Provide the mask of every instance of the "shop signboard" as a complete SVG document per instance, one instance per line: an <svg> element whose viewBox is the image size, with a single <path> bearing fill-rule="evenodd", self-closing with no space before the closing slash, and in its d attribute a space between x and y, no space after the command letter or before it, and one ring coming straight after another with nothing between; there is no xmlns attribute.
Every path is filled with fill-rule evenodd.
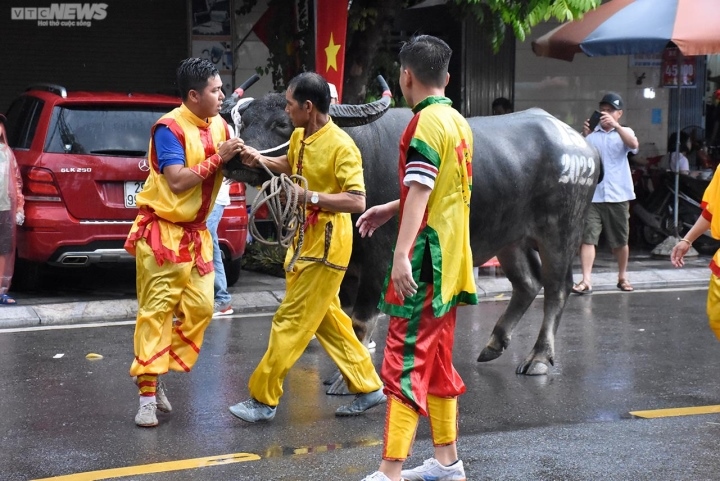
<svg viewBox="0 0 720 481"><path fill-rule="evenodd" d="M664 50L662 58L662 86L667 87L676 87L678 84L678 67L680 70L680 85L683 87L696 87L697 56L683 56L679 65L678 62L678 49L673 48Z"/></svg>

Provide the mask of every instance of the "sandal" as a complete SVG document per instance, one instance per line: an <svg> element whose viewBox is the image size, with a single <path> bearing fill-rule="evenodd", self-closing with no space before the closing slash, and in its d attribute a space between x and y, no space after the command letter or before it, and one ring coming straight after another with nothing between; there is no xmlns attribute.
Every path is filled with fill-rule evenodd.
<svg viewBox="0 0 720 481"><path fill-rule="evenodd" d="M634 289L627 279L619 279L617 286L617 288L624 292L630 292L634 291Z"/></svg>
<svg viewBox="0 0 720 481"><path fill-rule="evenodd" d="M581 283L575 284L572 288L572 293L579 294L579 295L590 294L593 292L591 287L587 285L584 281L579 282Z"/></svg>
<svg viewBox="0 0 720 481"><path fill-rule="evenodd" d="M16 304L16 300L10 296L6 294L4 294L0 296L0 305L12 305Z"/></svg>

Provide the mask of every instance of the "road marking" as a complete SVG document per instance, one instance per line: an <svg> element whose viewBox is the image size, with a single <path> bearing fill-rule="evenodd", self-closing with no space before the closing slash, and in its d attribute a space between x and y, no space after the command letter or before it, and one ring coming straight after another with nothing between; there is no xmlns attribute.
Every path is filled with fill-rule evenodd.
<svg viewBox="0 0 720 481"><path fill-rule="evenodd" d="M636 417L649 419L692 415L713 414L720 413L720 405L710 405L708 406L687 407L681 408L672 408L652 410L633 411L628 413Z"/></svg>
<svg viewBox="0 0 720 481"><path fill-rule="evenodd" d="M252 461L260 461L262 457L253 453L236 453L232 454L141 465L73 474L47 478L40 478L30 481L92 481L138 475L144 475L164 472L184 470L208 467ZM269 448L264 455L266 459L279 457L301 455L313 453L321 453L343 449L362 447L371 447L382 445L382 439L369 438L341 443L332 443L323 445L300 447L278 446Z"/></svg>
<svg viewBox="0 0 720 481"><path fill-rule="evenodd" d="M134 320L129 320L125 321L115 321L88 323L81 323L77 324L36 326L19 328L8 328L0 329L0 334L5 333L31 332L36 331L55 330L76 329L119 326L130 325L134 325L136 321ZM236 314L214 318L213 321L237 318L264 317L268 317L273 315L273 313L263 312L254 313Z"/></svg>
<svg viewBox="0 0 720 481"><path fill-rule="evenodd" d="M166 472L223 465L260 460L261 457L252 453L236 453L223 455L166 462L87 472L55 477L38 479L33 481L90 481L122 477L136 475L143 475Z"/></svg>

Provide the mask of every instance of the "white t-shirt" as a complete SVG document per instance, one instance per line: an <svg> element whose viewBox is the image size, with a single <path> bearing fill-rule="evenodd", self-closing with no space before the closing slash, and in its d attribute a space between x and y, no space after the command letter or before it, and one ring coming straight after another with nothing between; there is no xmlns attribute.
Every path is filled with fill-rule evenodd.
<svg viewBox="0 0 720 481"><path fill-rule="evenodd" d="M599 150L603 166L603 179L597 186L592 201L594 203L612 202L613 203L622 202L635 199L633 181L627 154L631 152L636 154L639 149L631 149L626 146L615 129L605 132L599 124L595 130L586 137L587 141ZM628 129L634 136L634 130L624 127Z"/></svg>
<svg viewBox="0 0 720 481"><path fill-rule="evenodd" d="M227 183L224 177L219 191L216 198L215 203L224 206L230 205L230 196L229 194L230 184Z"/></svg>
<svg viewBox="0 0 720 481"><path fill-rule="evenodd" d="M684 154L676 152L672 152L670 157L670 161L669 165L671 172L681 172L690 170L689 166L689 162L687 158Z"/></svg>

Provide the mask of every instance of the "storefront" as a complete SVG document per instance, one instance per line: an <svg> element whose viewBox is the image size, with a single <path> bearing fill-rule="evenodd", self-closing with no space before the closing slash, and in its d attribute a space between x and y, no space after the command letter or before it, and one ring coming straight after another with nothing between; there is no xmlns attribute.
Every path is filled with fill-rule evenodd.
<svg viewBox="0 0 720 481"><path fill-rule="evenodd" d="M175 0L105 0L101 3L58 3L45 0L5 1L0 9L0 65L4 66L0 81L0 111L5 111L13 98L30 84L39 82L59 84L70 90L105 90L135 92L154 92L175 93L174 86L175 70L180 60L187 57L190 50L190 25L188 4Z"/></svg>
<svg viewBox="0 0 720 481"><path fill-rule="evenodd" d="M531 49L531 42L557 26L555 22L536 26L525 42L518 42L516 54L515 85L515 109L519 110L539 106L580 131L583 123L597 107L599 99L608 91L615 91L624 98L626 105L621 123L633 127L640 143L640 157L653 157L667 153L668 136L678 128L677 91L673 69L677 67L674 59L663 59L663 54L590 57L577 54L572 62L536 56ZM682 129L705 128L705 104L709 94L706 70L706 56L687 58L681 68L685 79L681 91L679 123Z"/></svg>

